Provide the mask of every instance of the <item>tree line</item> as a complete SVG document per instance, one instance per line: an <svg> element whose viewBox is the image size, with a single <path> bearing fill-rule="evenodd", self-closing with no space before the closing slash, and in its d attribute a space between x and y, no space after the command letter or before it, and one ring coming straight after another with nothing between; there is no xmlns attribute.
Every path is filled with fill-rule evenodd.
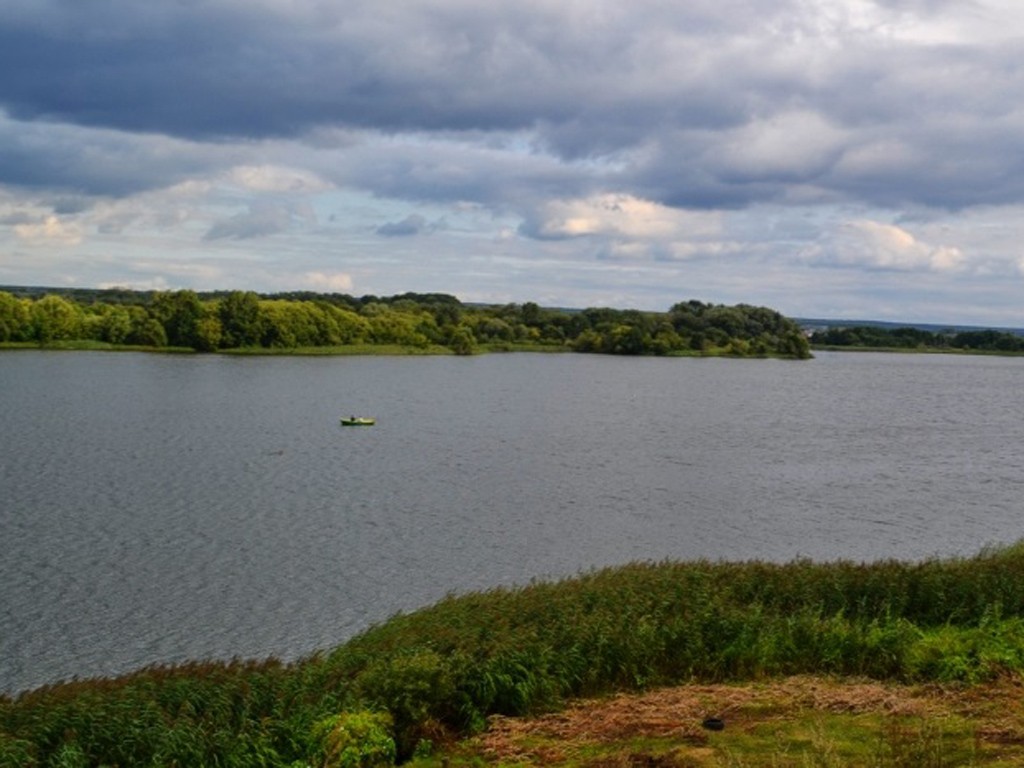
<svg viewBox="0 0 1024 768"><path fill-rule="evenodd" d="M839 327L815 331L811 337L811 345L829 347L875 348L945 350L952 351L961 350L1000 353L1024 353L1024 337L1013 332L988 329L956 330L951 329L934 331L911 327L892 328L861 325L848 327Z"/></svg>
<svg viewBox="0 0 1024 768"><path fill-rule="evenodd" d="M666 312L592 308L577 310L543 308L534 303L495 305L466 304L451 295L409 293L388 297L298 292L265 295L249 291L200 293L190 290L171 291L12 289L0 291L0 343L56 344L66 342L89 342L157 348L184 348L202 352L237 349L290 349L377 345L393 345L424 349L444 347L460 355L495 349L563 348L574 351L626 355L704 355L810 357L808 341L796 323L772 309L746 305L727 306L691 301L677 303Z"/></svg>

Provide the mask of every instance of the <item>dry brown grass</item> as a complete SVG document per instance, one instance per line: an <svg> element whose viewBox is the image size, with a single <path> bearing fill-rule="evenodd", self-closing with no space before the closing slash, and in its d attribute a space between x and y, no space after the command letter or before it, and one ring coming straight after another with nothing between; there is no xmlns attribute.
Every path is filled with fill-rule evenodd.
<svg viewBox="0 0 1024 768"><path fill-rule="evenodd" d="M688 685L638 694L579 701L563 711L532 718L492 717L487 732L465 744L469 752L491 763L530 765L582 765L605 768L637 766L709 766L729 764L714 747L718 738L701 727L705 717L719 717L725 721L725 733L784 732L786 728L824 716L875 717L882 723L941 722L954 718L968 724L973 733L975 756L970 765L1024 765L1024 681L1010 677L980 686L901 685L862 680L840 680L806 675L768 682L737 685ZM635 747L646 743L662 745L650 750ZM737 765L762 764L739 761ZM588 759L584 755L604 755Z"/></svg>

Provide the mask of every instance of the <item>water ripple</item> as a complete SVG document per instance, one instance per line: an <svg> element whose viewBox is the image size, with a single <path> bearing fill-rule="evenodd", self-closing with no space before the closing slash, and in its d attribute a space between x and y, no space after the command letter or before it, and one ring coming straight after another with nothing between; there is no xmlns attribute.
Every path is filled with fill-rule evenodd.
<svg viewBox="0 0 1024 768"><path fill-rule="evenodd" d="M1024 435L1022 360L898 355L823 355L811 363L516 355L473 358L249 359L38 352L0 355L0 527L0 622L0 690L16 690L76 675L110 674L157 662L272 654L292 658L335 644L375 622L455 592L563 575L602 565L667 558L917 557L975 552L985 544L1019 539L1023 471L1015 457ZM374 429L343 429L337 416L352 411L378 415Z"/></svg>

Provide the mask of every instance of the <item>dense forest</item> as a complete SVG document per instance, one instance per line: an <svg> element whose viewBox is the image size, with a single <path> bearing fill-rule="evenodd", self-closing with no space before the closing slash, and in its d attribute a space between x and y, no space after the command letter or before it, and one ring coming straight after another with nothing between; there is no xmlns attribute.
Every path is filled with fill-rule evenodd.
<svg viewBox="0 0 1024 768"><path fill-rule="evenodd" d="M1013 332L988 329L952 330L933 331L911 327L890 328L877 326L859 325L848 327L839 327L816 331L811 335L811 344L817 347L837 347L888 349L919 349L943 351L956 351L960 350L1006 354L1011 353L1024 353L1024 337Z"/></svg>
<svg viewBox="0 0 1024 768"><path fill-rule="evenodd" d="M264 295L249 291L199 293L189 290L154 292L125 290L9 288L0 292L0 343L48 346L75 343L153 348L181 348L204 352L227 350L294 350L387 345L468 354L483 351L541 348L624 355L702 355L810 357L808 342L795 322L768 308L744 305L728 306L691 301L677 303L666 313L600 308L573 310L543 308L531 302L498 306L467 304L450 295L409 293L388 297L298 292Z"/></svg>

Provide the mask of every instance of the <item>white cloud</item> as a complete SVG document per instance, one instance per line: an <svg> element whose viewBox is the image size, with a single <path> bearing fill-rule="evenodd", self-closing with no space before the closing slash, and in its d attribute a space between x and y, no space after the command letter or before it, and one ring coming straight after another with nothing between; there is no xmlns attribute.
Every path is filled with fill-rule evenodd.
<svg viewBox="0 0 1024 768"><path fill-rule="evenodd" d="M898 40L925 45L960 45L994 43L1020 37L1020 31L1024 26L1024 7L1016 0L938 0L930 2L926 0L908 0L904 2L886 3L897 6L898 14L892 19L891 28L893 37Z"/></svg>
<svg viewBox="0 0 1024 768"><path fill-rule="evenodd" d="M63 221L55 215L49 215L39 222L16 224L13 228L15 235L21 240L34 245L77 245L82 242L84 235L80 226L73 222L68 223Z"/></svg>
<svg viewBox="0 0 1024 768"><path fill-rule="evenodd" d="M724 212L718 211L703 211L674 208L626 194L607 193L584 198L549 201L523 223L521 233L543 240L584 240L592 244L592 253L602 260L632 262L666 262L732 256L750 248L732 238L726 229Z"/></svg>
<svg viewBox="0 0 1024 768"><path fill-rule="evenodd" d="M301 169L270 165L255 166L251 165L236 166L223 175L224 180L230 184L249 191L262 193L273 192L296 194L316 194L330 189L331 185L312 172Z"/></svg>
<svg viewBox="0 0 1024 768"><path fill-rule="evenodd" d="M350 274L340 272L328 273L314 271L303 273L297 285L304 289L328 292L348 292L352 290L354 282Z"/></svg>
<svg viewBox="0 0 1024 768"><path fill-rule="evenodd" d="M939 272L957 272L965 266L965 255L956 247L930 244L919 240L906 230L897 226L869 220L857 220L841 224L835 237L831 256L838 265L897 271L928 270Z"/></svg>
<svg viewBox="0 0 1024 768"><path fill-rule="evenodd" d="M567 200L552 200L543 205L535 226L536 235L543 238L566 238L599 235L666 241L675 239L710 238L721 234L721 213L713 211L690 211L674 208L626 194L602 194L586 198Z"/></svg>

